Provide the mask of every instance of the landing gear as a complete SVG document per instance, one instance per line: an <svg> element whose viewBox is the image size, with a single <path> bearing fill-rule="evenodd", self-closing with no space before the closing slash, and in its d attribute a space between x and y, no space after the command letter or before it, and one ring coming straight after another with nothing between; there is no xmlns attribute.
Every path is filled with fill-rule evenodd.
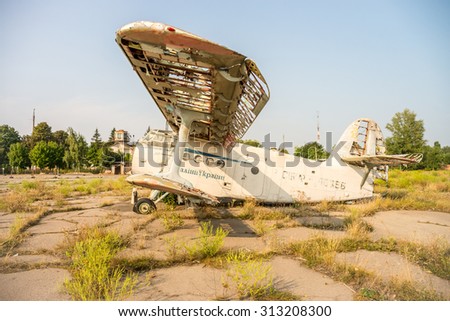
<svg viewBox="0 0 450 321"><path fill-rule="evenodd" d="M147 198L141 198L135 203L133 207L133 211L139 214L148 215L155 211L156 210L156 206L154 202L151 200Z"/></svg>
<svg viewBox="0 0 450 321"><path fill-rule="evenodd" d="M133 204L133 210L135 213L147 215L152 213L157 210L156 204L164 199L169 193L167 192L160 196L160 192L155 190L151 192L150 198L139 198L137 189L133 188L131 200L131 204Z"/></svg>

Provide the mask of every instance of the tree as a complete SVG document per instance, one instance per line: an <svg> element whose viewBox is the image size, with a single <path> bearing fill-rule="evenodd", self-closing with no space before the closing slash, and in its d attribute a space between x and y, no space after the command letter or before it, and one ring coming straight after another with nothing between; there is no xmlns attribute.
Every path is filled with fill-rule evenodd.
<svg viewBox="0 0 450 321"><path fill-rule="evenodd" d="M23 135L21 141L28 150L31 150L33 146L32 144L32 140L31 135Z"/></svg>
<svg viewBox="0 0 450 321"><path fill-rule="evenodd" d="M56 143L51 141L50 142L40 141L33 148L30 152L29 155L32 164L42 169L47 168L51 169L57 167L61 167L64 153L64 149Z"/></svg>
<svg viewBox="0 0 450 321"><path fill-rule="evenodd" d="M114 127L111 131L110 136L108 140L108 143L114 143L115 139L115 133L116 129Z"/></svg>
<svg viewBox="0 0 450 321"><path fill-rule="evenodd" d="M259 141L250 139L246 139L248 140L238 140L238 142L244 144L255 147L262 147L262 145Z"/></svg>
<svg viewBox="0 0 450 321"><path fill-rule="evenodd" d="M416 120L416 114L408 109L406 109L402 112L399 112L394 115L390 123L385 126L392 134L392 136L386 139L386 146L388 154L402 154L415 153L423 151L426 142L424 139L424 124L423 120Z"/></svg>
<svg viewBox="0 0 450 321"><path fill-rule="evenodd" d="M95 167L102 166L103 160L103 152L102 148L103 146L103 142L100 135L98 131L98 129L96 129L91 139L91 143L87 151L86 156L89 165Z"/></svg>
<svg viewBox="0 0 450 321"><path fill-rule="evenodd" d="M66 142L68 136L67 132L62 130L59 130L52 133L52 140L56 142L58 145L63 146L64 146L65 149L67 147Z"/></svg>
<svg viewBox="0 0 450 321"><path fill-rule="evenodd" d="M94 145L100 146L102 143L101 135L100 134L98 130L98 128L97 127L91 139L91 146Z"/></svg>
<svg viewBox="0 0 450 321"><path fill-rule="evenodd" d="M436 141L433 146L425 146L423 150L423 158L422 162L417 165L416 168L422 168L432 170L437 170L442 168L446 163L446 155L442 149L440 143Z"/></svg>
<svg viewBox="0 0 450 321"><path fill-rule="evenodd" d="M102 164L102 165L106 167L110 167L113 164L122 160L122 155L119 153L114 152L106 146L103 146L101 150Z"/></svg>
<svg viewBox="0 0 450 321"><path fill-rule="evenodd" d="M31 134L32 147L34 147L37 143L41 141L48 142L53 141L53 136L51 128L46 122L42 122L38 124L33 128L32 136Z"/></svg>
<svg viewBox="0 0 450 321"><path fill-rule="evenodd" d="M446 165L450 164L450 146L445 146L441 148L443 149L442 150L444 163Z"/></svg>
<svg viewBox="0 0 450 321"><path fill-rule="evenodd" d="M87 144L84 138L81 134L77 134L72 128L68 128L67 132L68 136L66 141L67 147L65 151L63 159L66 164L68 168L75 169L79 171L84 164L85 159L87 150Z"/></svg>
<svg viewBox="0 0 450 321"><path fill-rule="evenodd" d="M9 164L10 164L12 168L23 169L31 165L31 163L28 155L29 151L25 145L26 144L20 143L15 143L10 146L10 151L8 152Z"/></svg>
<svg viewBox="0 0 450 321"><path fill-rule="evenodd" d="M21 138L19 134L14 128L7 125L1 125L0 128L0 165L6 165L10 162L7 155L10 149L10 146L21 141Z"/></svg>
<svg viewBox="0 0 450 321"><path fill-rule="evenodd" d="M294 155L297 156L313 160L317 160L324 159L328 158L329 154L320 143L316 142L309 142L302 146L297 146L294 151Z"/></svg>
<svg viewBox="0 0 450 321"><path fill-rule="evenodd" d="M98 167L103 165L103 151L101 145L100 147L94 144L90 144L92 145L88 148L86 155L86 158L89 165L94 167Z"/></svg>

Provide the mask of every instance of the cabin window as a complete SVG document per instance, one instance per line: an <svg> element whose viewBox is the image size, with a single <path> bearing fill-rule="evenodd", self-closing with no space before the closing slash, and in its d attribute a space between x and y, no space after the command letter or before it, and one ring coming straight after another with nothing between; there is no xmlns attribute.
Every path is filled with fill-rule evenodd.
<svg viewBox="0 0 450 321"><path fill-rule="evenodd" d="M223 168L225 166L225 162L222 160L221 159L217 160L217 163L216 163L218 167Z"/></svg>

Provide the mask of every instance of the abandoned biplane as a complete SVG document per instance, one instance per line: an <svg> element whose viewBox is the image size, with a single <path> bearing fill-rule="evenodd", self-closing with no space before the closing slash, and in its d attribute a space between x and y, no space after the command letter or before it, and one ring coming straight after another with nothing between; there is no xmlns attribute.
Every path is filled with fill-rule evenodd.
<svg viewBox="0 0 450 321"><path fill-rule="evenodd" d="M133 193L134 211L145 215L156 209L155 204L171 192L193 203L202 202L213 204L251 198L263 203L317 202L322 200L343 201L372 197L373 192L373 177L388 165L407 164L420 161L421 155L385 155L384 140L380 129L376 123L369 119L358 119L349 126L342 136L333 154L325 161L313 161L267 149L253 147L237 143L251 125L269 100L270 92L266 81L255 63L248 58L227 48L169 25L151 22L134 22L123 27L117 31L116 40L169 124L172 130L152 130L137 142L132 163L132 175L126 178L129 183L153 190L149 198L138 198L135 189Z"/></svg>

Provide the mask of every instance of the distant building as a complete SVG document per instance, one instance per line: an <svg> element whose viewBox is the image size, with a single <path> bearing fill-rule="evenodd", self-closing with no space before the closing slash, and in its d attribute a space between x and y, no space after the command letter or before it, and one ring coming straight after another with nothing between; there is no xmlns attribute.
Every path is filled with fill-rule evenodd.
<svg viewBox="0 0 450 321"><path fill-rule="evenodd" d="M112 146L111 145L111 150L117 153L123 154L124 155L128 154L132 155L134 147L134 146L130 141L130 137L127 131L123 130L116 130L114 134L114 142Z"/></svg>

